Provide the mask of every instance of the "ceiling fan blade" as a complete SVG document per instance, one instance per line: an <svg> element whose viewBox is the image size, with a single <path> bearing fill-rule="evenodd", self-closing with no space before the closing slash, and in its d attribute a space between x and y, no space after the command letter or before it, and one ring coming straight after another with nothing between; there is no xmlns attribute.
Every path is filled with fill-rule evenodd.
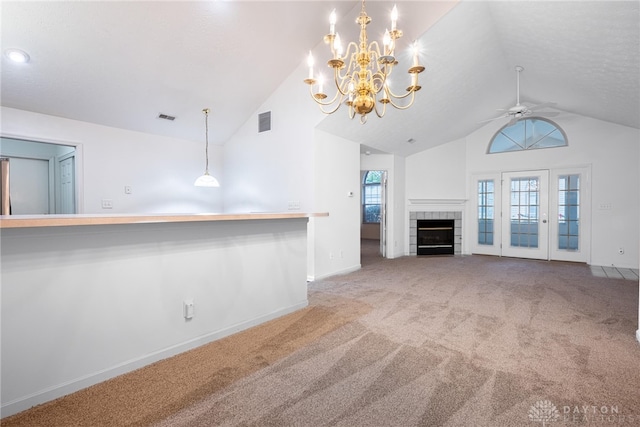
<svg viewBox="0 0 640 427"><path fill-rule="evenodd" d="M520 74L525 69L521 66L515 66L516 76L516 102L515 106L505 109L496 109L500 112L505 112L501 116L479 122L480 123L484 123L504 118L509 119L507 126L510 126L514 124L519 120L530 115L546 117L554 117L558 115L558 112L544 112L534 113L547 107L554 107L558 104L554 102L547 102L531 106L531 107L525 104L520 104Z"/></svg>
<svg viewBox="0 0 640 427"><path fill-rule="evenodd" d="M547 102L539 104L529 107L529 110L534 111L545 108L550 107L554 107L558 104L555 102Z"/></svg>
<svg viewBox="0 0 640 427"><path fill-rule="evenodd" d="M500 116L478 122L479 123L484 123L493 121L506 118L509 116L507 115L502 115Z"/></svg>
<svg viewBox="0 0 640 427"><path fill-rule="evenodd" d="M557 112L540 112L535 114L536 116L547 117L555 117L559 115L561 113Z"/></svg>

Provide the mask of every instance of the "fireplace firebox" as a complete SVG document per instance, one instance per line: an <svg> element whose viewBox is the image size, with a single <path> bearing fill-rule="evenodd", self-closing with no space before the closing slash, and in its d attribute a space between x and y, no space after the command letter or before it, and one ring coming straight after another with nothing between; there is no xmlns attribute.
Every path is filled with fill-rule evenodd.
<svg viewBox="0 0 640 427"><path fill-rule="evenodd" d="M454 219L426 219L417 221L417 255L454 255Z"/></svg>

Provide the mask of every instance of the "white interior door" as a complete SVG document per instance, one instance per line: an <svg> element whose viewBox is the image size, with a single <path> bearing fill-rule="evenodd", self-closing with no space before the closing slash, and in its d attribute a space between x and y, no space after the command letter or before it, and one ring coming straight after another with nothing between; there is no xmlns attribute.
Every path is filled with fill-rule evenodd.
<svg viewBox="0 0 640 427"><path fill-rule="evenodd" d="M549 193L549 170L539 170L537 171L506 172L502 174L502 233L501 248L503 256L539 259L549 259L549 211L548 207Z"/></svg>
<svg viewBox="0 0 640 427"><path fill-rule="evenodd" d="M60 160L59 164L60 170L60 204L59 213L64 214L75 214L75 156L70 156Z"/></svg>
<svg viewBox="0 0 640 427"><path fill-rule="evenodd" d="M49 161L37 159L15 158L10 158L10 193L12 214L16 215L29 214L50 214L50 180Z"/></svg>

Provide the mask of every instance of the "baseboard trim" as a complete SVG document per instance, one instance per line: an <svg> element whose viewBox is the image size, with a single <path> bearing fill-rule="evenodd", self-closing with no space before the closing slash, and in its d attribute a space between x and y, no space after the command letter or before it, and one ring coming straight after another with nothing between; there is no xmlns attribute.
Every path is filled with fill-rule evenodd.
<svg viewBox="0 0 640 427"><path fill-rule="evenodd" d="M3 404L0 408L0 418L13 415L40 404L56 399L123 374L130 372L148 365L209 343L241 331L258 325L282 316L292 313L308 306L308 299L295 305L278 310L218 331L212 332L141 357L127 361L115 366L81 377L71 381L56 385L40 391Z"/></svg>
<svg viewBox="0 0 640 427"><path fill-rule="evenodd" d="M361 264L358 264L347 268L332 272L315 276L311 275L307 276L307 282L313 282L313 281L326 279L326 278L338 275L347 274L362 269Z"/></svg>

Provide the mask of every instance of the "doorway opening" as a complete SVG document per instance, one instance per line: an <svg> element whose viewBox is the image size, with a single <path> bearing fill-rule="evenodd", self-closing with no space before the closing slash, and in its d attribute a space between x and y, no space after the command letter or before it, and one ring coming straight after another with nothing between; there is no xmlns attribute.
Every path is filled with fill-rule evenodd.
<svg viewBox="0 0 640 427"><path fill-rule="evenodd" d="M80 185L77 172L81 161L78 146L6 137L0 137L0 154L6 167L6 172L1 175L2 182L0 187L3 191L2 198L7 201L3 213L15 215L70 214L79 213L79 205Z"/></svg>
<svg viewBox="0 0 640 427"><path fill-rule="evenodd" d="M366 170L361 172L361 260L366 257L370 257L372 251L377 251L374 256L386 258L387 224L386 215L387 193L387 172L383 170Z"/></svg>

